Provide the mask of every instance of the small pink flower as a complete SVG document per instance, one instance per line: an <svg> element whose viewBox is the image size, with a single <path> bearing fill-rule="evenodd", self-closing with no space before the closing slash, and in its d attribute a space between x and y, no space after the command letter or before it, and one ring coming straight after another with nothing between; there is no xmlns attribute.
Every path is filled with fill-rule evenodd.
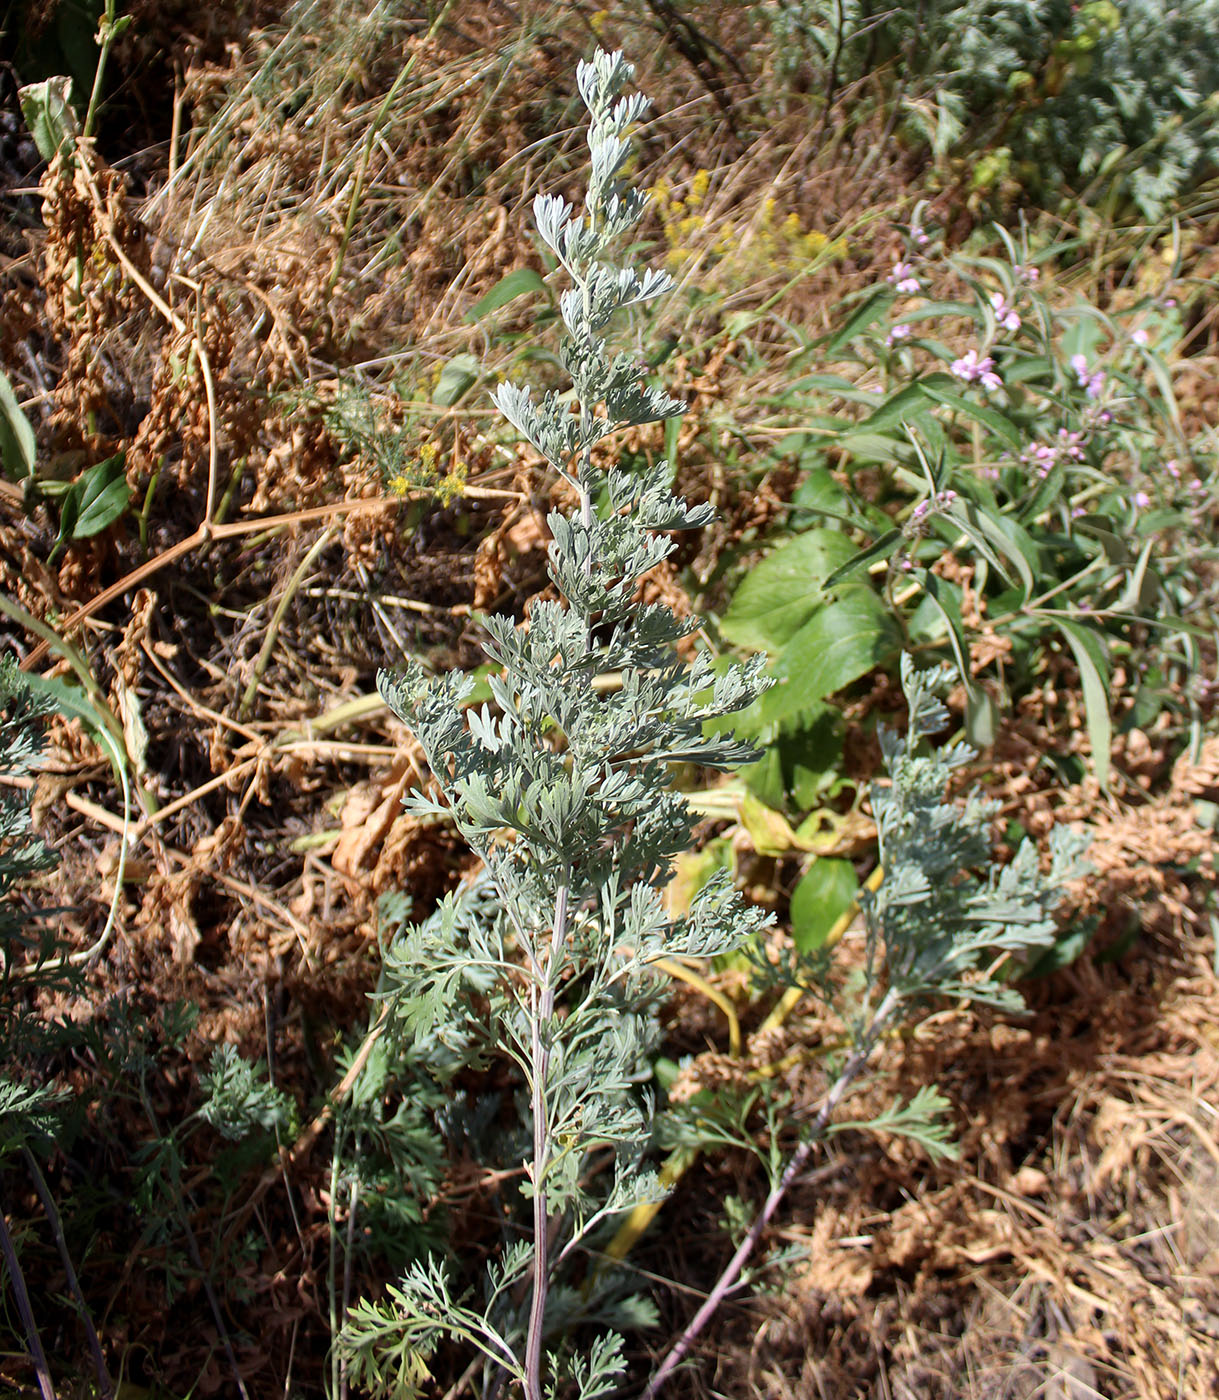
<svg viewBox="0 0 1219 1400"><path fill-rule="evenodd" d="M912 333L912 328L909 324L901 323L892 327L887 337L886 342L890 347L903 340L907 339Z"/></svg>
<svg viewBox="0 0 1219 1400"><path fill-rule="evenodd" d="M979 357L976 349L970 349L963 356L952 362L950 372L956 377L968 383L980 382L986 390L993 391L1003 386L999 375L994 372L994 362L990 356Z"/></svg>
<svg viewBox="0 0 1219 1400"><path fill-rule="evenodd" d="M1149 344L1150 337L1146 329L1138 328L1131 333L1131 340L1136 346L1145 347Z"/></svg>
<svg viewBox="0 0 1219 1400"><path fill-rule="evenodd" d="M1084 389L1088 398L1095 399L1099 397L1103 390L1106 379L1106 373L1100 369L1091 372L1086 357L1082 354L1077 354L1070 359L1070 367L1075 371L1078 385Z"/></svg>
<svg viewBox="0 0 1219 1400"><path fill-rule="evenodd" d="M1179 481L1181 473L1179 465L1176 459L1169 459L1164 464L1164 468L1169 475Z"/></svg>
<svg viewBox="0 0 1219 1400"><path fill-rule="evenodd" d="M914 274L914 268L909 263L897 261L887 279L899 293L908 294L915 294L921 290L921 284Z"/></svg>
<svg viewBox="0 0 1219 1400"><path fill-rule="evenodd" d="M1010 304L1008 304L1002 292L993 292L990 297L990 302L994 311L997 321L1010 332L1014 332L1020 329L1022 323L1019 315Z"/></svg>
<svg viewBox="0 0 1219 1400"><path fill-rule="evenodd" d="M1140 509L1150 506L1151 502L1150 496L1145 492L1141 490L1134 494L1133 499L1133 504Z"/></svg>

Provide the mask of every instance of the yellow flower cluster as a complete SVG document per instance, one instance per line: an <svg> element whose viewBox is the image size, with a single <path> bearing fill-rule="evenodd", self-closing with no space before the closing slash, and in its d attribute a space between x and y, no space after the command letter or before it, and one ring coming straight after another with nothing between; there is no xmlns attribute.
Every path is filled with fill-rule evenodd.
<svg viewBox="0 0 1219 1400"><path fill-rule="evenodd" d="M827 255L836 260L846 255L845 239L831 240L821 231L804 229L796 212L781 216L776 198L768 197L752 222L754 235L744 244L732 222L709 214L702 209L710 187L710 173L705 169L697 170L684 197L676 197L664 176L649 191L661 222L667 248L664 260L671 270L678 271L699 255L741 277L766 272L794 273L810 261Z"/></svg>
<svg viewBox="0 0 1219 1400"><path fill-rule="evenodd" d="M386 488L391 495L404 496L413 490L428 489L444 507L463 494L468 475L468 464L463 460L456 461L444 475L438 475L440 449L435 442L427 441L419 447L417 463L413 472L400 471L388 478Z"/></svg>

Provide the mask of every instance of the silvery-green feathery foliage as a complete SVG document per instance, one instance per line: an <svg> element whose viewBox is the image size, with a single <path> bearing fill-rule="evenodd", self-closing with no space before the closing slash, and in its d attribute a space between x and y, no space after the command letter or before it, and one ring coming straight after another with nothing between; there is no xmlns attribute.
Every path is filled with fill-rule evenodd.
<svg viewBox="0 0 1219 1400"><path fill-rule="evenodd" d="M451 1296L443 1268L421 1263L392 1294L401 1377L443 1335L467 1341L533 1400L563 1384L588 1397L610 1392L621 1367L618 1339L590 1331L579 1352L559 1343L579 1318L580 1248L600 1224L659 1192L655 1177L640 1166L650 1135L649 1050L654 1042L655 959L723 954L757 931L765 919L738 899L725 877L709 883L682 919L668 917L662 897L674 857L691 843L692 819L670 776L676 764L726 769L755 756L730 736L706 734L705 723L748 706L762 691L761 660L716 674L705 656L684 662L675 646L700 624L638 599L639 581L674 550L670 532L706 525L711 508L688 505L672 493L667 463L640 472L593 463L594 448L618 428L678 416L685 406L645 383L640 363L608 346L605 333L617 312L655 299L671 286L666 273L614 265L613 250L640 218L647 196L623 183L631 127L647 112L647 99L624 92L633 72L620 53L601 52L578 68L578 88L590 114L591 173L582 215L561 198L543 194L534 203L535 226L571 284L559 297L566 334L559 353L573 391L532 397L529 389L503 383L494 395L499 409L572 488L579 504L572 515L550 514L549 571L561 600L535 603L526 622L490 618L486 655L502 669L489 682L495 704L466 708L473 681L460 674L428 680L420 669L378 677L382 696L418 737L445 802L415 793L407 805L418 814L445 812L484 863L492 897L455 897L390 951L396 985L394 1013L443 1051L466 1061L506 1053L520 1073L526 1200L533 1222L494 1264L480 1308ZM368 1350L384 1340L385 1311L363 1307L351 1317L344 1342L357 1378L374 1375ZM610 1166L590 1174L592 1155Z"/></svg>
<svg viewBox="0 0 1219 1400"><path fill-rule="evenodd" d="M43 747L42 720L53 708L50 701L32 691L10 655L0 659L0 774L15 777L23 776L36 764ZM0 792L0 900L7 896L18 880L55 865L54 858L41 841L29 836L31 825L27 794L15 791ZM16 935L21 923L6 909L0 909L0 936L6 942Z"/></svg>
<svg viewBox="0 0 1219 1400"><path fill-rule="evenodd" d="M656 1400L720 1304L731 1294L791 1184L801 1176L818 1141L828 1133L864 1127L912 1138L933 1157L955 1156L944 1115L949 1103L930 1085L866 1123L834 1121L835 1110L870 1064L877 1046L892 1027L911 1020L919 1008L945 997L1019 1010L1023 1004L1009 977L1057 939L1054 912L1088 838L1063 828L1055 829L1049 870L1042 872L1035 847L1027 840L1007 867L994 864L990 828L997 805L982 800L974 788L962 802L948 794L952 772L976 756L959 738L937 746L931 741L947 727L950 716L939 698L955 676L947 665L920 671L905 653L900 668L910 716L904 735L882 727L880 736L887 777L870 791L884 877L876 891L862 891L859 900L866 927L866 966L843 987L843 1010L850 1029L850 1048L814 1115L800 1125L798 1143L778 1177L737 1250L695 1314L651 1376L642 1400ZM802 985L817 979L832 997L825 954L804 969Z"/></svg>
<svg viewBox="0 0 1219 1400"><path fill-rule="evenodd" d="M26 1085L31 1058L57 1039L54 1023L32 1005L28 992L31 979L48 988L62 984L62 978L57 967L46 968L54 953L50 937L38 935L17 910L11 896L18 882L55 866L55 857L42 841L32 835L28 792L11 789L0 792L0 1155L29 1135L45 1136L52 1121L46 1116L53 1097L45 1084ZM21 778L35 768L44 746L43 719L54 709L50 701L33 691L11 656L0 657L0 776ZM15 986L11 975L21 964L22 947L36 948L35 957L22 969L27 985Z"/></svg>
<svg viewBox="0 0 1219 1400"><path fill-rule="evenodd" d="M1050 868L1042 872L1035 843L1025 840L1009 864L995 865L990 831L997 804L982 798L975 786L960 803L945 795L952 771L977 756L959 737L940 747L929 747L925 740L945 730L950 716L938 696L952 682L953 672L946 665L922 671L903 653L902 680L909 708L908 729L900 735L882 726L879 735L889 782L872 786L871 804L878 831L880 861L886 874L877 892L864 892L860 900L869 932L869 966L883 954L885 984L903 1002L944 997L990 1004L1010 1011L1022 1009L1023 1000L1011 984L983 971L1003 951L1020 966L1059 937L1054 911L1061 901L1065 883L1079 872L1079 859L1090 838L1061 825L1051 835Z"/></svg>

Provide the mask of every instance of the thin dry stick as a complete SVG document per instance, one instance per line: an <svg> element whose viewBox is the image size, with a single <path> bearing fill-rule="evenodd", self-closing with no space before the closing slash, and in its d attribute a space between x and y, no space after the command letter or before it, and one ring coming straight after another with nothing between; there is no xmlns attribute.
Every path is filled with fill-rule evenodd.
<svg viewBox="0 0 1219 1400"><path fill-rule="evenodd" d="M737 1285L742 1271L791 1185L800 1176L839 1102L866 1065L878 1039L900 1004L900 995L891 988L882 1000L858 1046L850 1055L779 1181L772 1189L751 1228L704 1302L665 1357L643 1393L642 1400L655 1400L669 1377L685 1358L702 1329Z"/></svg>
<svg viewBox="0 0 1219 1400"><path fill-rule="evenodd" d="M262 678L270 661L284 617L318 555L334 539L335 531L333 526L325 530L311 546L289 580L271 618L263 644L256 661L252 675L238 706L238 718L242 720L248 718Z"/></svg>
<svg viewBox="0 0 1219 1400"><path fill-rule="evenodd" d="M86 618L197 547L211 540L219 540L326 519L349 512L357 513L366 510L380 510L397 502L395 497L377 497L339 502L269 517L214 525L204 522L191 535L139 566L80 606L60 624L60 632L65 636ZM21 664L21 669L28 672L46 657L51 644L44 641L36 645Z"/></svg>

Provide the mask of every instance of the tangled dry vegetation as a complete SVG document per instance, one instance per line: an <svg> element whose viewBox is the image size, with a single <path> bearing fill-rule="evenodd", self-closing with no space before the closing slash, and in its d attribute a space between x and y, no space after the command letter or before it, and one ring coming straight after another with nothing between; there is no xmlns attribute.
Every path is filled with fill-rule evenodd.
<svg viewBox="0 0 1219 1400"><path fill-rule="evenodd" d="M452 5L396 20L357 0L308 5L208 57L189 60L174 101L177 144L122 160L101 141L91 157L41 174L38 223L3 261L0 358L33 421L51 477L122 452L133 500L120 523L53 556L54 513L7 488L0 499L0 589L85 656L101 706L124 735L138 800L114 935L67 1014L105 1018L122 999L155 1026L159 1009L186 1001L199 1017L165 1057L152 1093L163 1120L190 1111L192 1067L224 1040L265 1058L307 1121L336 1079L336 1035L360 1022L377 967L376 898L407 889L421 912L461 878L465 856L451 831L403 815L400 796L422 778L414 745L370 693L376 668L422 654L438 667L477 665L476 611L525 609L544 586L545 514L557 491L531 457L498 441L484 386L530 348L530 322L511 305L497 314L495 343L469 309L514 268L542 268L521 208L538 188L563 193L578 157L570 74L597 32L629 48L662 117L645 141L667 177L652 229L680 282L716 289L714 301L673 298L666 387L692 403L676 448L687 496L716 501L723 519L652 586L672 600L694 578L713 601L723 565L781 516L797 477L782 461L746 480L731 469L783 433L758 406L783 365L760 363L733 338L733 312L760 307L828 328L845 291L866 284L892 256L891 217L918 193L918 164L880 130L849 136L796 101L766 110L767 60L747 7L719 7L714 39L665 3L607 12L577 5ZM886 1052L886 1085L938 1083L957 1105L963 1161L930 1171L916 1152L840 1137L771 1240L796 1252L754 1280L762 1298L733 1312L693 1394L1204 1398L1219 1384L1219 1050L1212 835L1193 820L1196 800L1219 803L1219 749L1208 739L1199 763L1172 762L1155 729L1120 735L1115 794L1030 774L1030 754L1087 752L1067 661L1005 730L986 772L1006 817L1037 835L1052 821L1088 819L1098 832L1079 908L1102 915L1101 947L1134 942L1136 956L1081 963L1035 987L1031 1019L1016 1026L948 1010ZM251 1214L238 1251L233 1229L199 1240L209 1268L241 1278L246 1315L236 1363L251 1394L312 1393L325 1341L325 1179L308 1143ZM89 1267L103 1339L134 1380L176 1393L231 1394L232 1373L197 1279L171 1300L169 1271L122 1265L140 1222L121 1213L98 1224ZM62 858L45 891L79 949L95 944L113 895L123 818L107 758L74 721L56 720L36 817ZM754 1160L730 1153L691 1172L638 1252L640 1267L679 1282L668 1320L725 1256L725 1199L759 1192ZM1215 302L1205 285L1219 225L1198 220L1193 237L1195 414L1213 421ZM676 1050L723 1049L714 1009L683 987L669 1015ZM850 777L864 780L875 764L868 717L897 708L891 684L855 701ZM28 668L68 671L63 650L14 623L8 637ZM834 1028L796 1016L763 1060L824 1041ZM129 1174L118 1123L101 1162L60 1164L60 1171ZM49 1247L27 1270L49 1299L62 1289ZM217 1190L202 1159L187 1190L200 1213ZM452 1200L487 1208L478 1179L452 1182ZM787 1070L797 1102L818 1090L815 1069ZM759 857L755 882L782 892L786 871ZM485 382L446 392L474 353ZM1097 262L1102 283L1128 251L1117 241ZM948 192L942 212L966 230L970 212ZM255 1169L233 1191L234 1212L259 1176ZM77 1346L67 1312L58 1321L66 1352Z"/></svg>

